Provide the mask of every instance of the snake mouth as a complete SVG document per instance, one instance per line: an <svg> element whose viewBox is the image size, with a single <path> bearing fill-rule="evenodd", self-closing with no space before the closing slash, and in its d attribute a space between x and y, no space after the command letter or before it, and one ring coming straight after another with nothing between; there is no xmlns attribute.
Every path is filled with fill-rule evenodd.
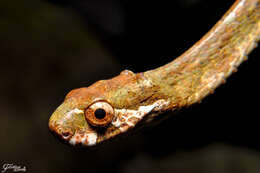
<svg viewBox="0 0 260 173"><path fill-rule="evenodd" d="M64 141L68 142L72 137L74 134L75 133L71 131L73 130L65 129L63 129L60 124L57 123L52 121L49 121L49 128L51 132L54 136L56 136L63 141Z"/></svg>
<svg viewBox="0 0 260 173"><path fill-rule="evenodd" d="M53 135L57 137L64 143L69 144L75 146L93 146L97 144L97 140L98 136L96 132L94 131L77 130L73 132L72 130L62 128L62 126L54 121L55 122L50 121L49 124L49 128Z"/></svg>
<svg viewBox="0 0 260 173"><path fill-rule="evenodd" d="M71 145L76 146L74 145L80 146L78 145L85 146L95 146L97 143L98 136L97 132L91 131L86 131L82 130L84 131L78 130L80 131L76 131L72 137L68 140Z"/></svg>

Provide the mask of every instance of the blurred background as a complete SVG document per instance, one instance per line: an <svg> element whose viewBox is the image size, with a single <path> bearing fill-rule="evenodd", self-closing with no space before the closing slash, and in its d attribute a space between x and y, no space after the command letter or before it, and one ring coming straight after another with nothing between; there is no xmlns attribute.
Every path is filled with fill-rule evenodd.
<svg viewBox="0 0 260 173"><path fill-rule="evenodd" d="M116 140L95 149L76 149L61 143L51 135L47 126L49 117L52 113L63 100L65 95L72 89L87 86L100 79L107 79L117 75L124 69L140 72L155 68L171 61L185 51L204 35L220 18L234 1L180 0L171 1L167 0L156 1L134 0L0 0L0 157L0 170L5 162L27 167L27 172L50 173L89 172L94 173L98 172L129 173L141 172L148 173L162 172L171 173L260 173L259 108L259 60L260 48L256 49L250 54L249 59L240 66L237 72L228 79L226 84L221 86L201 103L183 111L158 125L154 127L145 129L122 140Z"/></svg>

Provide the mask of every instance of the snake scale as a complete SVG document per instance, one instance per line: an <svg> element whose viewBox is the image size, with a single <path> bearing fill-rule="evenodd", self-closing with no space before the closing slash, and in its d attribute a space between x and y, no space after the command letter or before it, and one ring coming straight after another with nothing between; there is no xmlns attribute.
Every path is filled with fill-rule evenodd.
<svg viewBox="0 0 260 173"><path fill-rule="evenodd" d="M49 119L49 128L53 132L61 139L72 145L87 146L92 146L109 140L139 126L152 123L153 121L157 121L156 117L167 111L175 111L199 102L208 95L214 91L216 87L225 82L226 78L235 71L242 62L247 59L247 55L257 46L257 42L260 38L260 0L237 0L226 13L207 34L184 53L173 61L163 66L156 69L136 74L128 70L124 70L117 76L108 80L101 80L88 87L75 89L68 93L64 101L56 110Z"/></svg>

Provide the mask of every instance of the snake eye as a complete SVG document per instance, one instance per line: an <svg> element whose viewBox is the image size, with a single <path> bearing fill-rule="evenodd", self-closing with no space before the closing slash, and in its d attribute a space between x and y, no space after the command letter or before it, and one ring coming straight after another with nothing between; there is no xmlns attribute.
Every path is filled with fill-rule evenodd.
<svg viewBox="0 0 260 173"><path fill-rule="evenodd" d="M96 102L89 106L85 111L85 117L88 122L89 123L93 126L98 127L104 127L111 123L112 120L114 115L114 110L112 106L108 103L104 101L99 101L101 102Z"/></svg>

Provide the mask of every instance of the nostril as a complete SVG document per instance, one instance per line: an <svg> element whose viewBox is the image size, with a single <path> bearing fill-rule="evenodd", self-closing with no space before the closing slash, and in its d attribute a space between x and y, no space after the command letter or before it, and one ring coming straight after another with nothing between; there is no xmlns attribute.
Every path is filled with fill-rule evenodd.
<svg viewBox="0 0 260 173"><path fill-rule="evenodd" d="M68 138L70 136L70 132L62 132L62 136L65 138Z"/></svg>

